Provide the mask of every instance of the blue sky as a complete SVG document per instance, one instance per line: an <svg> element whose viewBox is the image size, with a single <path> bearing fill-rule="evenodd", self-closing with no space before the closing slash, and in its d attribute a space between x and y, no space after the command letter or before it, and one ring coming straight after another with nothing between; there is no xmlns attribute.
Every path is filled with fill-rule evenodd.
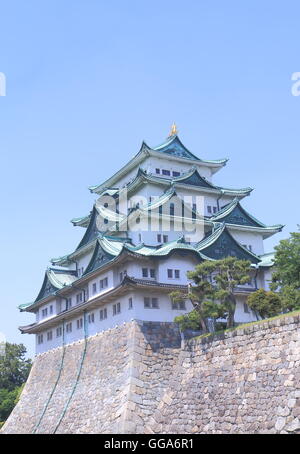
<svg viewBox="0 0 300 454"><path fill-rule="evenodd" d="M291 95L291 74L300 70L299 35L300 4L296 1L225 1L194 0L178 1L64 0L22 1L11 0L1 4L0 51L0 71L6 75L7 83L6 97L0 97L1 207L1 277L0 328L10 342L24 342L30 355L34 352L31 336L19 334L17 326L34 320L27 314L19 314L16 307L35 298L40 287L49 258L71 252L80 240L83 230L72 226L68 220L88 213L95 198L86 187L102 182L124 164L138 151L142 140L153 146L164 140L173 121L177 123L181 140L192 152L205 159L230 158L229 164L214 177L217 184L235 187L253 186L256 190L243 203L246 209L267 224L283 223L287 226L282 233L266 241L266 252L291 231L295 231L299 222L299 126L300 98Z"/></svg>

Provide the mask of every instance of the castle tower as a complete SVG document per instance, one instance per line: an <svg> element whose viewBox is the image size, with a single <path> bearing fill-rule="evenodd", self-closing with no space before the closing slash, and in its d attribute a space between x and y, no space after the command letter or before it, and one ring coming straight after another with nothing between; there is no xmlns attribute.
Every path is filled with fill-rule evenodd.
<svg viewBox="0 0 300 454"><path fill-rule="evenodd" d="M268 288L272 258L269 254L264 254L263 240L283 229L282 225L268 226L256 219L242 207L242 199L251 194L252 188L235 189L216 186L212 180L214 174L226 165L227 159L204 160L191 153L179 139L175 123L165 143L152 148L143 142L139 152L123 167L101 184L90 187L90 191L99 198L88 215L72 220L73 225L84 229L83 237L76 249L65 256L50 260L52 265L47 268L42 286L34 302L20 306L20 310L34 313L37 320L31 325L20 327L21 333L35 334L37 354L96 334L132 320L160 322L172 322L176 316L192 311L190 302L172 303L169 294L175 290L186 290L188 283L186 273L203 260L211 260L232 256L252 261L253 274L251 282L236 289L238 303L234 319L238 322L250 322L256 318L246 304L247 295L258 288Z"/></svg>

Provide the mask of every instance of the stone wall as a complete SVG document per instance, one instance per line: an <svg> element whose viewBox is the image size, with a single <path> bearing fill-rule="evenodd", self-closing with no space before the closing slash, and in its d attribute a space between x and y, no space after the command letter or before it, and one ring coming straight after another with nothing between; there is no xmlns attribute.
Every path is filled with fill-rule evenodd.
<svg viewBox="0 0 300 454"><path fill-rule="evenodd" d="M30 376L18 404L2 430L3 433L261 433L300 432L300 324L298 316L289 316L242 328L214 338L210 337L182 341L178 328L173 323L162 323L133 321L82 341L36 356Z"/></svg>

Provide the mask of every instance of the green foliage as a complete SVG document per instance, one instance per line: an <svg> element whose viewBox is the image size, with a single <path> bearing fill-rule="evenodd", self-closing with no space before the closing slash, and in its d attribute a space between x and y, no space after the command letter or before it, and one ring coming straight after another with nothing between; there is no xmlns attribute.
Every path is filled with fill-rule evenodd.
<svg viewBox="0 0 300 454"><path fill-rule="evenodd" d="M28 376L31 366L31 359L25 359L26 349L23 344L14 344L6 343L5 355L0 357L0 389L7 389L9 392L20 386L25 382Z"/></svg>
<svg viewBox="0 0 300 454"><path fill-rule="evenodd" d="M190 313L175 317L174 321L179 325L181 331L184 331L189 329L192 330L198 330L201 325L200 319L200 315L198 311L194 309L194 310L190 312Z"/></svg>
<svg viewBox="0 0 300 454"><path fill-rule="evenodd" d="M283 304L284 310L289 311L300 309L300 232L292 232L289 239L281 240L278 246L275 247L275 253L274 272L272 276L271 290L278 290L280 296Z"/></svg>
<svg viewBox="0 0 300 454"><path fill-rule="evenodd" d="M179 317L179 322L183 327L187 323L191 326L195 326L196 320L204 333L208 331L207 320L209 318L215 319L227 317L227 327L234 327L234 315L236 304L234 290L238 285L242 285L248 282L250 278L251 265L249 261L240 260L234 257L228 257L223 259L214 261L205 261L196 266L195 270L187 273L187 277L194 282L195 285L190 286L188 293L184 294L180 292L173 292L170 297L175 301L185 299L189 299L192 303L197 313L197 319L193 313L192 319L183 319Z"/></svg>
<svg viewBox="0 0 300 454"><path fill-rule="evenodd" d="M271 291L265 291L264 289L260 289L248 296L247 301L248 306L254 311L258 313L262 318L266 318L271 317L278 315L283 311L283 307L281 299L278 294Z"/></svg>
<svg viewBox="0 0 300 454"><path fill-rule="evenodd" d="M0 357L0 427L1 427L11 412L18 401L21 393L30 371L31 365L31 360L25 359L26 349L23 344L14 344L6 343L5 355Z"/></svg>
<svg viewBox="0 0 300 454"><path fill-rule="evenodd" d="M6 390L8 389L0 389L0 418L1 422L6 420L13 409L18 399L20 388L18 387L11 391Z"/></svg>

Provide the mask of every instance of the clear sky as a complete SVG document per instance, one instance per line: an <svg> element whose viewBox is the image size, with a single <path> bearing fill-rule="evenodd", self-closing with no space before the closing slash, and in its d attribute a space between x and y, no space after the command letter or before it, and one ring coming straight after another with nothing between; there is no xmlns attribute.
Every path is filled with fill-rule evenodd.
<svg viewBox="0 0 300 454"><path fill-rule="evenodd" d="M265 224L286 224L283 232L266 241L266 252L270 251L277 242L296 229L299 222L299 129L300 97L291 96L291 74L300 70L299 29L300 1L254 0L184 0L143 1L125 0L11 0L0 4L0 71L5 74L7 82L6 96L0 97L1 206L1 275L0 328L10 342L23 342L33 355L33 336L19 334L17 326L34 321L30 314L18 314L17 305L32 301L40 288L49 259L73 251L85 230L73 227L69 220L88 213L95 198L86 187L102 182L116 171L138 151L143 139L152 147L164 141L173 120L177 123L181 140L195 154L205 159L230 158L227 166L217 174L214 181L221 185L235 187L251 186L256 190L242 202L244 207Z"/></svg>

